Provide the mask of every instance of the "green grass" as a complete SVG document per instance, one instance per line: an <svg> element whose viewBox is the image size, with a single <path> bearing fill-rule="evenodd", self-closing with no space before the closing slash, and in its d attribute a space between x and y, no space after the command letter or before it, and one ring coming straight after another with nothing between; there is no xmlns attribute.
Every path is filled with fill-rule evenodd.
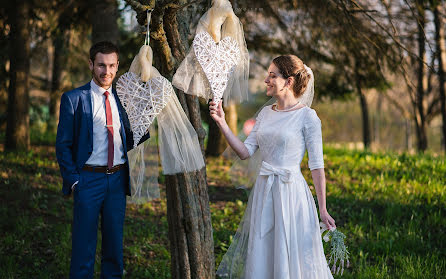
<svg viewBox="0 0 446 279"><path fill-rule="evenodd" d="M446 228L446 158L429 155L415 155L353 151L326 147L325 152L327 183L327 204L330 214L336 219L338 227L347 237L352 266L336 278L443 278L446 271L446 245L443 239ZM61 182L53 147L34 147L32 152L18 154L0 152L0 278L67 278L70 260L71 238L72 199L63 197L60 191ZM166 202L164 198L144 205L128 205L124 236L124 255L126 278L170 278L170 259L167 233ZM234 189L230 184L228 174L229 164L221 159L209 159L208 164L208 174L216 258L217 265L227 248L242 216L247 196L243 191ZM305 176L311 186L310 172L303 167ZM96 279L99 275L99 253L97 253ZM97 251L101 250L99 241Z"/></svg>
<svg viewBox="0 0 446 279"><path fill-rule="evenodd" d="M342 278L442 278L446 269L446 246L442 239L446 230L446 165L444 157L435 157L428 155L415 155L360 152L326 148L325 156L328 182L327 190L328 194L327 203L332 215L338 220L337 225L346 234L353 266Z"/></svg>

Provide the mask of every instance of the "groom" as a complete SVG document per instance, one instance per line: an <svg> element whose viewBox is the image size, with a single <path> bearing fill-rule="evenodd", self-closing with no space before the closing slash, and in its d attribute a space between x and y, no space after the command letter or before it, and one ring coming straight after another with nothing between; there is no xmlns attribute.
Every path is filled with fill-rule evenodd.
<svg viewBox="0 0 446 279"><path fill-rule="evenodd" d="M72 234L72 250L70 272L70 278L93 278L99 216L101 216L102 248L101 267L101 278L121 278L123 273L123 228L126 204L126 195L130 195L130 186L129 167L127 153L133 146L133 136L128 118L112 85L119 65L118 50L114 44L104 41L95 44L91 47L89 65L92 75L92 80L83 86L64 93L61 98L59 123L57 131L56 148L56 153L63 181L63 194L68 195L73 194L74 200ZM149 138L148 134L141 139L140 143Z"/></svg>

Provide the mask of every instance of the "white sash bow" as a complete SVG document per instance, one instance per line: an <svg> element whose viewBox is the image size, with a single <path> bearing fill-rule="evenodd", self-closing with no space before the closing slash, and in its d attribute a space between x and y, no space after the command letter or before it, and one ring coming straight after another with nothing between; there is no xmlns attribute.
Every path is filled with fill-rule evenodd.
<svg viewBox="0 0 446 279"><path fill-rule="evenodd" d="M289 242L290 238L289 233L289 216L284 216L288 214L288 210L283 210L280 214L282 216L281 220L275 220L274 215L278 217L278 214L274 214L274 209L272 189L275 177L279 178L279 185L277 185L279 193L280 199L282 199L282 187L287 187L293 180L293 178L300 174L300 166L295 166L286 168L273 166L263 160L259 174L261 176L268 176L263 195L263 201L260 210L260 230L260 236L263 238L268 232L274 228L274 222L282 222L285 230L287 246L289 251ZM286 201L281 201L281 207L285 205Z"/></svg>

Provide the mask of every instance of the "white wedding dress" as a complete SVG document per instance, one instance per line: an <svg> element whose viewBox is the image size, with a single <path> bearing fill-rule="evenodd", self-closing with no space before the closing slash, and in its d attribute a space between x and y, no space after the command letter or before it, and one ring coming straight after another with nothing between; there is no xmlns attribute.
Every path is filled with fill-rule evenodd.
<svg viewBox="0 0 446 279"><path fill-rule="evenodd" d="M217 273L221 278L270 279L318 279L333 278L324 255L317 212L313 196L300 170L300 164L307 149L309 156L309 166L311 170L324 167L322 146L321 123L315 111L307 106L293 111L281 112L273 110L271 106L267 106L262 109L257 118L255 126L244 143L251 156L258 148L262 161L260 171L255 184L251 192L244 218L232 243L220 265Z"/></svg>

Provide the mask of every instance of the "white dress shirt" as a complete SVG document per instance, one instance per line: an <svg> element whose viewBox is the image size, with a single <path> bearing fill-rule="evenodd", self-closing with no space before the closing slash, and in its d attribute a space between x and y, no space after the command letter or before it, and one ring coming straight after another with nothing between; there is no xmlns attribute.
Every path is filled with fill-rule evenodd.
<svg viewBox="0 0 446 279"><path fill-rule="evenodd" d="M114 159L113 161L113 165L117 165L125 163L122 141L120 133L120 129L121 127L119 113L114 95L113 96L112 88L105 89L99 86L92 80L90 81L91 90L91 98L93 122L93 150L91 155L85 164L97 166L107 166L108 156L108 131L106 125L106 120L105 97L104 92L107 91L110 93L108 98L109 100L112 114L113 124Z"/></svg>

